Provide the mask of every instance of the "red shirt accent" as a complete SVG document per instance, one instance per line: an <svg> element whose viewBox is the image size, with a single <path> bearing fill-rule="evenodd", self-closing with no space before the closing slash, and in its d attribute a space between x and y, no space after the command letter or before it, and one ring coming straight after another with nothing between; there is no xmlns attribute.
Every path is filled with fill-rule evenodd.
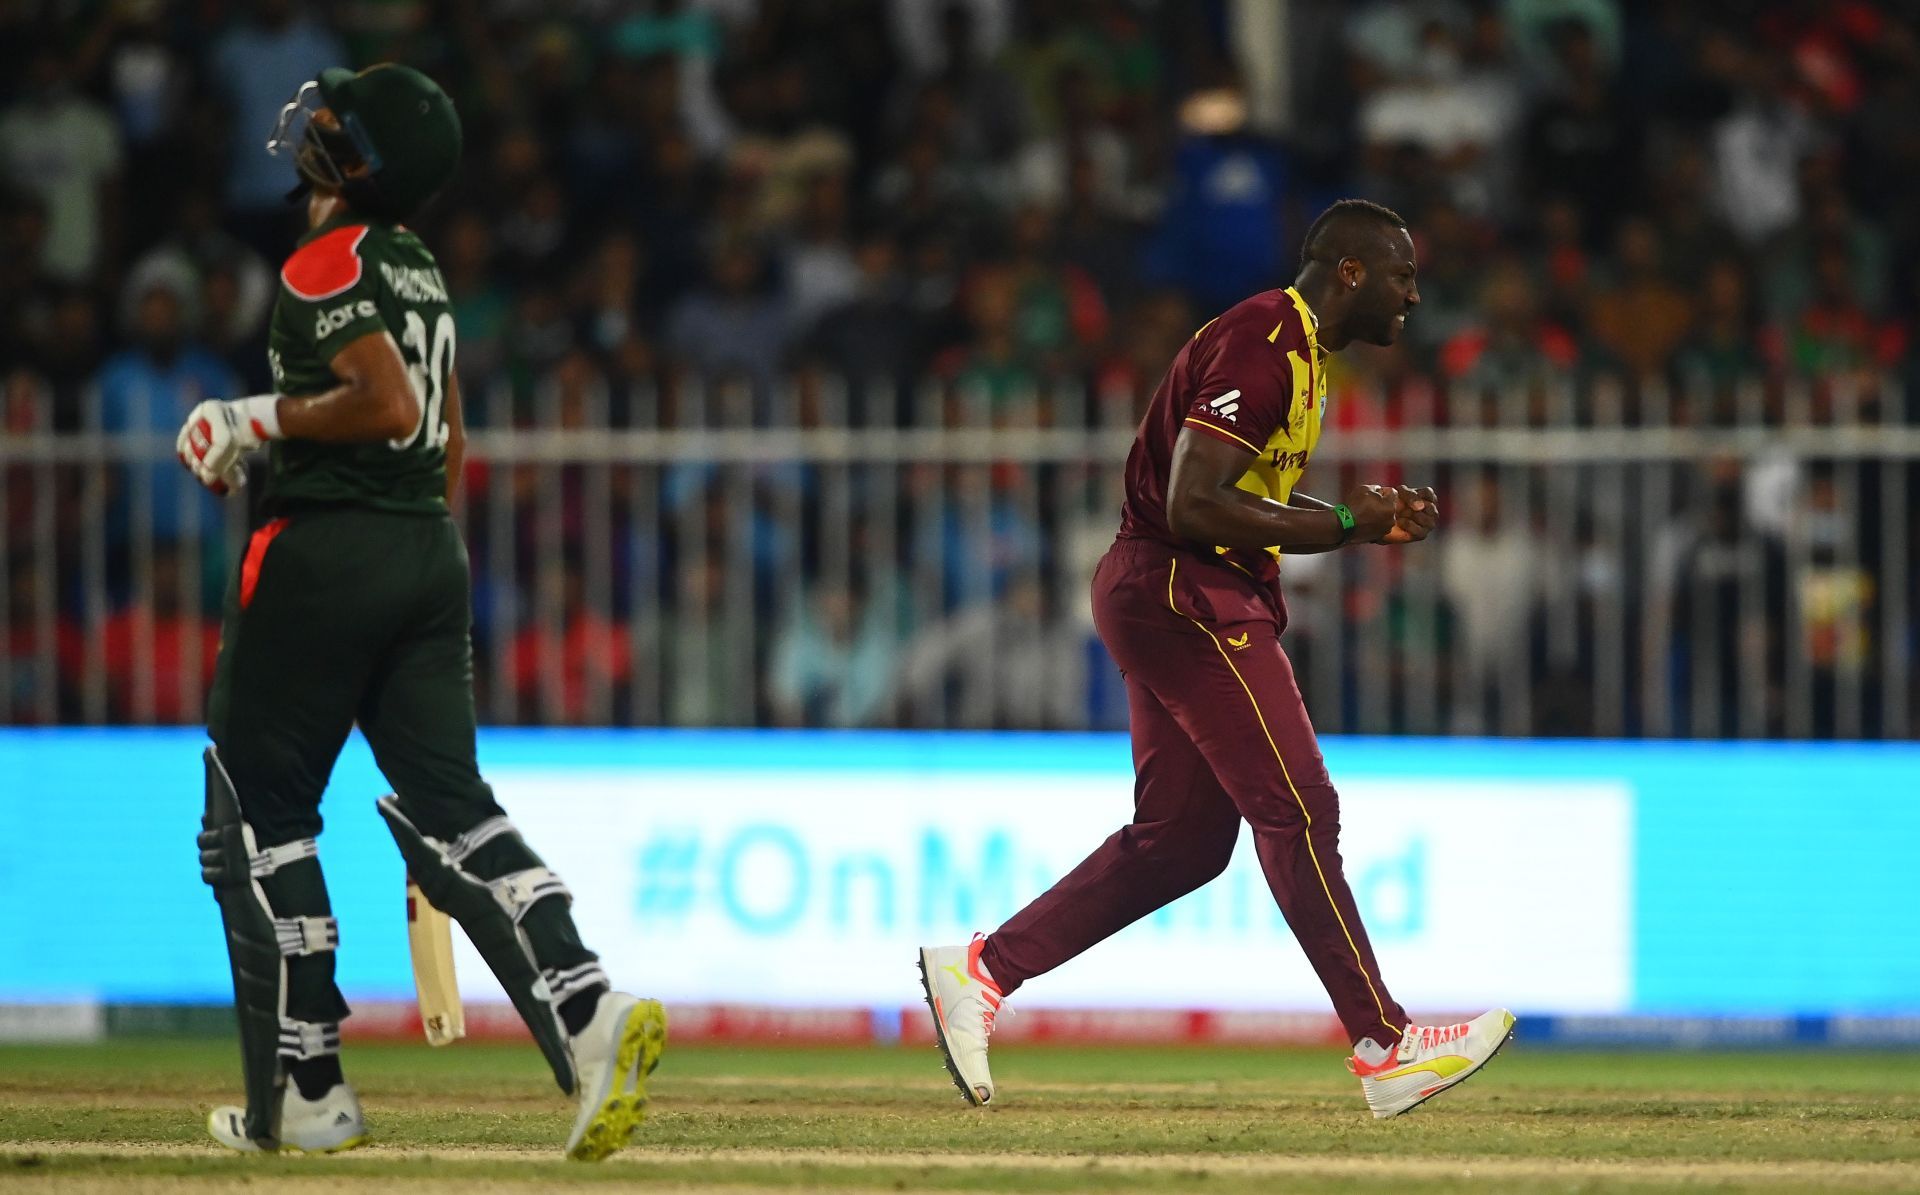
<svg viewBox="0 0 1920 1195"><path fill-rule="evenodd" d="M240 597L241 610L248 608L253 598L266 552L271 543L285 528L289 521L286 517L272 519L254 531L250 539L242 563Z"/></svg>
<svg viewBox="0 0 1920 1195"><path fill-rule="evenodd" d="M1120 538L1143 538L1212 556L1214 549L1179 538L1168 528L1166 499L1174 446L1184 426L1246 448L1251 461L1290 417L1294 388L1289 350L1311 360L1305 325L1298 308L1282 288L1244 299L1187 340L1156 389L1127 460ZM1277 576L1277 563L1269 552L1236 550L1223 554L1258 580L1270 582Z"/></svg>
<svg viewBox="0 0 1920 1195"><path fill-rule="evenodd" d="M295 296L306 301L324 300L345 292L360 281L364 266L356 251L368 228L363 225L350 225L332 230L299 247L288 259L281 272L282 281Z"/></svg>

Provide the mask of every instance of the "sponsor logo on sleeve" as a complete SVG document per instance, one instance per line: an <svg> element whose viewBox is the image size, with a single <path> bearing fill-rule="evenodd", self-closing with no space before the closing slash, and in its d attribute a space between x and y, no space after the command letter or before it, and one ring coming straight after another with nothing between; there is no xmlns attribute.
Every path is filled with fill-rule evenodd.
<svg viewBox="0 0 1920 1195"><path fill-rule="evenodd" d="M1237 425L1237 413L1242 390L1234 389L1212 400L1207 403L1207 412L1211 415Z"/></svg>
<svg viewBox="0 0 1920 1195"><path fill-rule="evenodd" d="M316 340L345 327L355 319L372 317L377 314L377 308L371 300L351 301L317 313L314 332Z"/></svg>

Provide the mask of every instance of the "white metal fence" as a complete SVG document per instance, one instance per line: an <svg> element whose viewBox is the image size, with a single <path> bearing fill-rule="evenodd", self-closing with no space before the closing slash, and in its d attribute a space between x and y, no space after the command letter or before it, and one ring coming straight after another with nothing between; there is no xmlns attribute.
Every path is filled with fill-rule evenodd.
<svg viewBox="0 0 1920 1195"><path fill-rule="evenodd" d="M1125 725L1122 686L1090 631L1087 582L1114 529L1139 395L1057 390L1000 397L807 380L769 396L734 387L614 390L594 384L475 388L469 473L459 506L473 552L480 717L498 723L1096 728ZM1497 394L1349 388L1330 404L1328 430L1304 489L1331 498L1358 480L1438 485L1442 531L1417 549L1353 549L1283 564L1293 621L1286 640L1323 731L1661 736L1914 737L1916 522L1908 512L1920 481L1920 436L1897 385L1883 379L1835 378L1717 389L1595 384ZM0 544L9 582L0 593L0 688L9 722L191 722L201 715L220 599L245 534L246 504L204 497L172 460L173 410L120 414L112 431L91 401L76 432L18 420L0 445Z"/></svg>

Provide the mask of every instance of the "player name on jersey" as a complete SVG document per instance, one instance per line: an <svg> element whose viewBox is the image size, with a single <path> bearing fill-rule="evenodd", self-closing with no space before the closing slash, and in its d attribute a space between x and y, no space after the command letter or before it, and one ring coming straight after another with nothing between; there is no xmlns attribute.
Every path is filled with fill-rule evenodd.
<svg viewBox="0 0 1920 1195"><path fill-rule="evenodd" d="M426 302L445 303L450 301L443 278L437 269L395 265L383 261L377 264L381 274L390 289L402 301L416 303Z"/></svg>

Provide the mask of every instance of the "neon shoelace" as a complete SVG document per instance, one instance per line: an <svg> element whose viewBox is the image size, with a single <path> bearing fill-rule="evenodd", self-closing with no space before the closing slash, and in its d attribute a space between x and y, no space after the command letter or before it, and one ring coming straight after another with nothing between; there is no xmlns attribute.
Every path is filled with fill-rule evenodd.
<svg viewBox="0 0 1920 1195"><path fill-rule="evenodd" d="M991 1037L996 1027L997 1015L1002 1006L999 1002L983 996L980 1001L984 1010L981 1015L984 1036Z"/></svg>
<svg viewBox="0 0 1920 1195"><path fill-rule="evenodd" d="M1467 1022L1446 1026L1409 1026L1409 1030L1417 1029L1418 1033L1416 1049L1431 1049L1464 1038L1471 1028ZM1411 1040L1413 1035L1409 1033L1407 1037Z"/></svg>

